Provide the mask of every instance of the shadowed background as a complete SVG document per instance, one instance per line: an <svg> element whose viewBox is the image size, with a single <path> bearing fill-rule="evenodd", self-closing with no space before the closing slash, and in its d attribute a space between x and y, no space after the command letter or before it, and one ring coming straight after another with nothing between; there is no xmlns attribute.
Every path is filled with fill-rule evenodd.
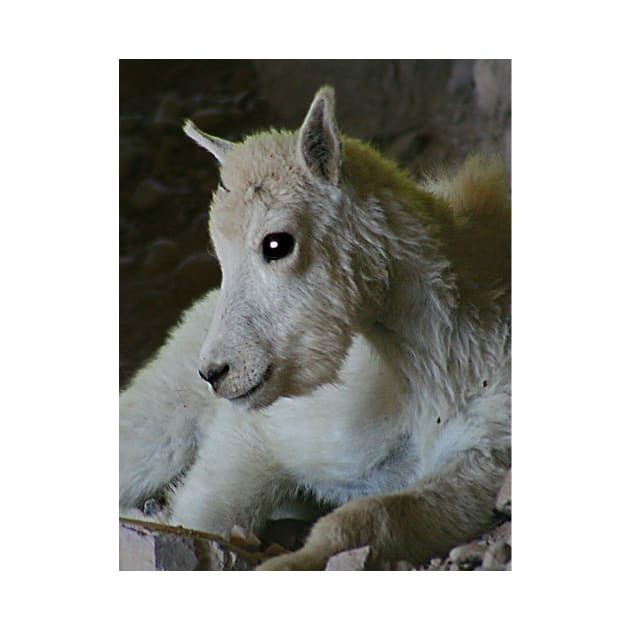
<svg viewBox="0 0 630 630"><path fill-rule="evenodd" d="M336 89L337 117L342 132L371 142L414 174L459 161L472 151L500 152L509 164L511 105L510 91L511 69L509 60L325 60L272 61L222 60L120 60L120 333L119 376L122 389L136 370L154 353L183 310L210 288L220 285L220 268L208 249L207 218L209 198L218 181L218 169L212 157L183 134L181 121L188 116L205 131L234 141L268 126L298 128L318 87L327 83Z"/></svg>

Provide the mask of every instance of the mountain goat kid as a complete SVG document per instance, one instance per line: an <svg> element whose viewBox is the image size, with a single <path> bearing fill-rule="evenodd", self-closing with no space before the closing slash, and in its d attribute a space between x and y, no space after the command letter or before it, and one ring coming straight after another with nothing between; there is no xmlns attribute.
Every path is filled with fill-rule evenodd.
<svg viewBox="0 0 630 630"><path fill-rule="evenodd" d="M341 135L335 122L333 89L324 87L316 95L299 132L270 131L233 143L205 134L187 120L184 131L221 163L221 183L212 200L210 234L224 274L220 290L208 293L189 310L154 359L138 373L120 400L120 508L136 507L159 490L171 487L168 522L227 536L235 523L257 532L278 505L302 492L337 508L317 521L302 549L264 562L258 569L285 570L323 569L331 554L369 544L371 566L398 558L422 563L492 526L494 500L510 461L510 208L508 184L499 161L473 156L456 173L429 179L420 186L368 145Z"/></svg>

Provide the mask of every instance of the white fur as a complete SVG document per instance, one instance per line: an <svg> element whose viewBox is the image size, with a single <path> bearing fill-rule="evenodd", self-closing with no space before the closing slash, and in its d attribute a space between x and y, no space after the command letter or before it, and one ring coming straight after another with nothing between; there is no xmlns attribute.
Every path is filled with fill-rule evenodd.
<svg viewBox="0 0 630 630"><path fill-rule="evenodd" d="M406 192L395 183L353 182L351 162L344 180L340 137L335 129L332 91L319 92L299 134L279 133L255 136L229 149L187 124L185 132L222 162L227 191L217 191L213 200L212 237L223 268L223 287L200 300L187 314L164 347L121 396L120 503L130 507L178 480L170 502L171 522L226 535L235 523L257 530L279 505L300 491L311 492L318 499L337 506L356 498L433 488L453 466L462 471L461 493L468 481L483 489L483 510L510 455L510 415L509 288L476 286L473 299L465 299L457 266L444 252L435 227L448 200L448 184L431 183L433 194L416 214L405 207ZM289 232L297 238L294 253L270 264L259 255L263 236L273 232ZM447 518L457 521L456 532L472 532L483 519L466 514L468 498L464 496ZM196 372L226 363L231 367L214 396Z"/></svg>

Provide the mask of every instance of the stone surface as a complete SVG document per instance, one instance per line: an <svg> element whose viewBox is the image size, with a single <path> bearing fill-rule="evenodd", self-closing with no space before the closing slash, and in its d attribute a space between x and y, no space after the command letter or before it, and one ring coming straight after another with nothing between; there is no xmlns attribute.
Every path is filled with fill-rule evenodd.
<svg viewBox="0 0 630 630"><path fill-rule="evenodd" d="M326 566L326 571L353 571L364 570L365 566L370 550L369 545L355 549L342 552L330 558Z"/></svg>
<svg viewBox="0 0 630 630"><path fill-rule="evenodd" d="M146 210L152 208L165 201L169 194L168 188L158 181L154 179L145 179L139 183L131 199L131 204L135 209L142 210Z"/></svg>
<svg viewBox="0 0 630 630"><path fill-rule="evenodd" d="M477 542L473 542L453 548L449 554L449 560L460 568L471 569L481 564L488 547Z"/></svg>
<svg viewBox="0 0 630 630"><path fill-rule="evenodd" d="M366 139L378 136L390 137L414 127L430 116L430 111L436 96L444 94L451 74L451 61L445 60L256 60L254 64L257 72L260 92L270 103L281 122L289 128L298 126L302 121L314 94L323 85L333 85L336 91L336 109L339 121L345 132Z"/></svg>
<svg viewBox="0 0 630 630"><path fill-rule="evenodd" d="M507 521L498 525L480 537L479 541L489 546L497 542L511 542L511 521Z"/></svg>
<svg viewBox="0 0 630 630"><path fill-rule="evenodd" d="M511 522L510 517L511 509L501 515L502 521L490 530L474 540L451 549L447 558L434 558L429 562L416 568L419 570L437 571L484 570L511 571ZM511 472L509 472L498 495L497 502L505 509L505 497L510 497Z"/></svg>
<svg viewBox="0 0 630 630"><path fill-rule="evenodd" d="M484 570L508 570L507 565L511 560L511 545L505 542L497 542L488 549L484 555L481 567Z"/></svg>
<svg viewBox="0 0 630 630"><path fill-rule="evenodd" d="M153 122L157 124L171 124L179 126L181 125L182 112L182 103L176 95L172 93L168 93L163 97L158 106L154 115Z"/></svg>
<svg viewBox="0 0 630 630"><path fill-rule="evenodd" d="M499 120L504 120L509 114L511 103L511 63L507 60L477 60L474 65L473 73L474 77L476 99L479 106L487 115Z"/></svg>
<svg viewBox="0 0 630 630"><path fill-rule="evenodd" d="M180 256L179 248L177 243L170 239L158 239L152 243L148 249L144 262L144 265L147 270L159 272L163 270L169 270L174 267Z"/></svg>
<svg viewBox="0 0 630 630"><path fill-rule="evenodd" d="M124 571L155 571L155 541L153 537L145 534L133 528L124 526L121 522L119 529L119 570Z"/></svg>
<svg viewBox="0 0 630 630"><path fill-rule="evenodd" d="M191 116L196 125L203 129L212 130L220 128L224 120L228 114L223 108L213 107L209 107L203 109L194 111Z"/></svg>
<svg viewBox="0 0 630 630"><path fill-rule="evenodd" d="M119 570L124 571L167 571L212 570L225 571L234 570L252 570L260 560L260 556L249 553L217 537L170 526L124 519L120 519L119 532Z"/></svg>

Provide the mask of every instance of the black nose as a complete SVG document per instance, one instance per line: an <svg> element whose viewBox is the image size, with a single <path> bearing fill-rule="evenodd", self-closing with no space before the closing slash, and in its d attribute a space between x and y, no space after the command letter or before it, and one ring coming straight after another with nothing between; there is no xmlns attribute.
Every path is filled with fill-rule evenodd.
<svg viewBox="0 0 630 630"><path fill-rule="evenodd" d="M217 388L229 371L229 364L223 364L225 365L210 366L206 374L204 374L200 369L199 374L203 380L207 381L212 387L216 391Z"/></svg>

